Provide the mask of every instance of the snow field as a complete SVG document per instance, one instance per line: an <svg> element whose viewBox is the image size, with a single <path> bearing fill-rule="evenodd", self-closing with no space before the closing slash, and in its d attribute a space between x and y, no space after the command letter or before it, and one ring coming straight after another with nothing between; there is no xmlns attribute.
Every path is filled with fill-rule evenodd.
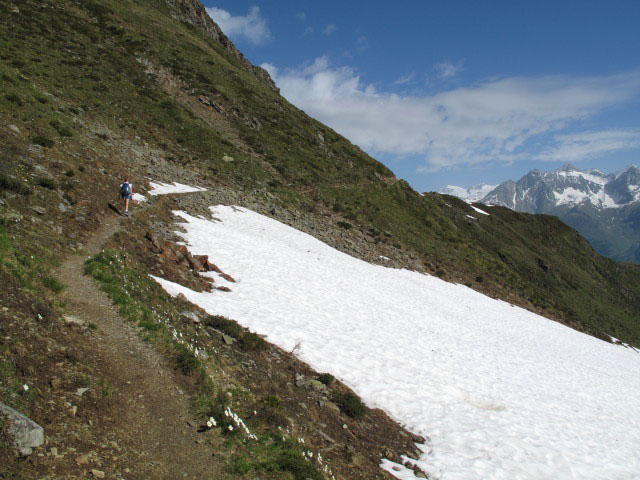
<svg viewBox="0 0 640 480"><path fill-rule="evenodd" d="M233 318L288 351L301 341L300 357L319 372L330 372L351 387L369 406L381 408L412 431L430 438L417 465L434 477L444 480L509 479L639 479L640 472L640 353L598 340L521 309L485 296L466 287L414 272L372 265L342 253L304 233L246 209L220 206L212 208L213 220L192 217L182 212L175 212L184 222L182 236L193 254L207 254L221 269L236 279L229 292L198 293L162 279L155 278L171 295L182 294L211 313ZM381 458L381 467L402 479L415 478L409 470Z"/></svg>
<svg viewBox="0 0 640 480"><path fill-rule="evenodd" d="M149 182L149 186L152 188L147 193L150 195L158 195L180 193L188 193L193 192L206 191L206 189L201 187L194 187L176 182L172 184L168 184L157 182Z"/></svg>

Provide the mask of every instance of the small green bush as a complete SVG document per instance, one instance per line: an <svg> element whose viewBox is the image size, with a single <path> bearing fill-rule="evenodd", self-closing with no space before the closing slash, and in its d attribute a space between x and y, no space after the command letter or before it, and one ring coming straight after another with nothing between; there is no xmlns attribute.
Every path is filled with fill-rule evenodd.
<svg viewBox="0 0 640 480"><path fill-rule="evenodd" d="M251 351L258 352L266 350L269 344L259 335L253 332L248 331L244 331L243 335L239 338L239 343L242 349L246 351Z"/></svg>
<svg viewBox="0 0 640 480"><path fill-rule="evenodd" d="M8 190L26 196L30 195L33 191L29 187L16 180L12 179L0 174L0 189Z"/></svg>
<svg viewBox="0 0 640 480"><path fill-rule="evenodd" d="M17 94L11 93L10 94L6 94L4 97L5 99L18 105L20 106L24 105L22 100Z"/></svg>
<svg viewBox="0 0 640 480"><path fill-rule="evenodd" d="M327 386L329 386L335 381L335 377L332 375L328 373L322 373L324 374L320 374L317 378L320 382Z"/></svg>
<svg viewBox="0 0 640 480"><path fill-rule="evenodd" d="M366 412L366 408L358 396L350 392L337 394L334 398L334 401L339 407L342 412L348 416L356 420L362 418Z"/></svg>
<svg viewBox="0 0 640 480"><path fill-rule="evenodd" d="M225 317L216 315L209 315L205 321L205 325L213 327L238 340L238 343L241 348L246 351L264 351L268 346L268 344L262 337L255 333L251 332L244 328L236 322Z"/></svg>
<svg viewBox="0 0 640 480"><path fill-rule="evenodd" d="M64 283L63 285L60 281L53 277L47 276L42 277L42 282L45 287L51 290L56 293L61 293L65 288Z"/></svg>
<svg viewBox="0 0 640 480"><path fill-rule="evenodd" d="M342 228L347 229L347 230L353 228L353 227L350 223L342 221L338 221L337 224L339 226Z"/></svg>
<svg viewBox="0 0 640 480"><path fill-rule="evenodd" d="M280 407L281 405L281 398L276 395L271 395L269 396L264 398L264 403L269 406L276 409Z"/></svg>
<svg viewBox="0 0 640 480"><path fill-rule="evenodd" d="M36 184L44 188L46 188L50 190L56 190L57 186L53 180L47 177L38 177L40 178L36 179Z"/></svg>
<svg viewBox="0 0 640 480"><path fill-rule="evenodd" d="M176 347L176 364L179 369L183 374L188 375L192 373L197 370L200 364L198 360L192 352L185 346L179 343Z"/></svg>
<svg viewBox="0 0 640 480"><path fill-rule="evenodd" d="M50 148L54 146L55 142L51 139L45 136L41 135L36 135L31 138L31 139L34 144L40 145L44 147Z"/></svg>

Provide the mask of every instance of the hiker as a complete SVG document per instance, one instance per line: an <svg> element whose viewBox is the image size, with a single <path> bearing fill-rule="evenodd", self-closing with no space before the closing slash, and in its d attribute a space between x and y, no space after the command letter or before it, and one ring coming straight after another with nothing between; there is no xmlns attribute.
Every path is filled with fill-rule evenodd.
<svg viewBox="0 0 640 480"><path fill-rule="evenodd" d="M128 177L125 177L124 182L120 186L120 196L124 200L124 204L125 210L124 215L128 217L128 210L129 202L132 197L133 193L132 188L132 184L129 183Z"/></svg>

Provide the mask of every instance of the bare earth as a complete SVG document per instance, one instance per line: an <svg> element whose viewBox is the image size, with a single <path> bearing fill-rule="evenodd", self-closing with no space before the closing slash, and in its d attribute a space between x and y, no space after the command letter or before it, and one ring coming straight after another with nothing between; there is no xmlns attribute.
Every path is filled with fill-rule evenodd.
<svg viewBox="0 0 640 480"><path fill-rule="evenodd" d="M184 378L172 368L158 352L141 338L138 332L119 315L107 296L90 277L83 275L83 266L86 256L72 255L57 269L56 276L67 286L63 298L68 302L67 313L88 323L92 322L98 326L92 340L94 357L91 362L100 365L101 373L112 382L114 403L110 409L113 416L104 433L109 437L101 440L108 446L120 446L113 466L103 458L100 470L107 472L107 478L117 478L109 473L116 470L126 479L174 479L178 478L201 479L220 479L225 478L209 444L195 442L199 439L194 416L190 413L188 398L184 391ZM103 225L84 246L89 257L98 253L107 239L120 228L120 219L113 215L108 215Z"/></svg>

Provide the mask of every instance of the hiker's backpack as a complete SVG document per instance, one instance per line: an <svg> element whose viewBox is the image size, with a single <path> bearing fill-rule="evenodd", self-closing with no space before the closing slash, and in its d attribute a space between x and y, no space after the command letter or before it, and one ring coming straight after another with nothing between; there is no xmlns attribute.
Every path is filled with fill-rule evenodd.
<svg viewBox="0 0 640 480"><path fill-rule="evenodd" d="M125 183L121 184L121 197L123 198L130 195L131 191L130 184L127 182L123 182Z"/></svg>

